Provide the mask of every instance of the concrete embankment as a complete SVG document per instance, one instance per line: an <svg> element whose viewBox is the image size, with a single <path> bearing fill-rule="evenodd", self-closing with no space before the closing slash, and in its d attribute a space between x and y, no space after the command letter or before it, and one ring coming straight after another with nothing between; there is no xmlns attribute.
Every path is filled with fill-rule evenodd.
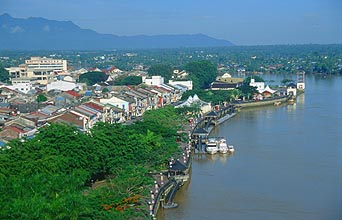
<svg viewBox="0 0 342 220"><path fill-rule="evenodd" d="M188 181L189 177L189 171L191 167L191 151L190 146L186 143L181 143L181 147L183 151L182 155L177 159L170 158L169 163L169 169L161 172L154 175L155 182L154 183L154 188L150 191L151 198L151 202L149 202L149 212L151 219L156 219L156 215L160 207L165 208L174 208L179 205L173 202L174 197L178 189L182 186L184 182Z"/></svg>
<svg viewBox="0 0 342 220"><path fill-rule="evenodd" d="M270 99L257 101L250 102L246 102L236 103L235 106L238 107L244 108L257 107L268 105L273 105L277 102L287 102L290 97L289 96L285 96L283 97Z"/></svg>
<svg viewBox="0 0 342 220"><path fill-rule="evenodd" d="M217 127L215 126L219 125L224 122L230 119L236 115L238 113L230 113L232 114L228 114L222 117L217 120L217 124L214 126L210 126L207 131L208 131L209 136L214 127Z"/></svg>
<svg viewBox="0 0 342 220"><path fill-rule="evenodd" d="M181 157L177 159L170 162L170 166L168 170L156 175L154 178L155 180L155 186L151 193L151 202L149 203L150 211L150 215L152 219L156 219L156 215L160 207L167 208L174 208L178 206L177 204L173 202L174 197L178 190L190 177L189 170L190 172L192 160L191 155L191 141L192 135L194 130L200 128L204 128L205 124L204 122L204 118L197 118L194 122L194 124L186 130L189 134L189 143L182 143L180 147L183 149L183 153ZM216 126L233 117L237 114L233 112L227 114L220 114L221 117L216 120L215 126ZM210 126L208 129L208 133L212 130L214 126Z"/></svg>

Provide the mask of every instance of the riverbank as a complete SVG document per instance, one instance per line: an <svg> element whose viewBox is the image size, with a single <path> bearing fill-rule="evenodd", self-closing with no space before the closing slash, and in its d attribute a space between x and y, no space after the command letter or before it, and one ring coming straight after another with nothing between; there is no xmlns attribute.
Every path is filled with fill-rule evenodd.
<svg viewBox="0 0 342 220"><path fill-rule="evenodd" d="M191 151L190 140L189 143L182 141L184 142L180 142L181 154L176 158L170 158L168 162L169 164L168 169L164 170L159 173L150 173L154 180L154 186L150 192L151 199L148 203L149 209L149 214L152 219L156 219L156 215L161 207L166 209L178 207L178 204L173 201L175 195L178 190L183 184L189 180L190 176L189 172L190 172L192 160L191 155ZM190 135L193 126L189 125L184 125L184 129L182 132Z"/></svg>
<svg viewBox="0 0 342 220"><path fill-rule="evenodd" d="M190 176L190 172L192 164L192 155L193 151L191 151L193 143L194 138L192 135L195 129L202 128L206 126L205 120L205 116L202 118L197 118L193 120L190 124L185 125L184 132L189 134L189 143L181 142L179 147L183 150L182 156L177 159L170 159L169 164L169 169L160 173L155 174L154 178L155 180L155 184L154 188L150 191L151 197L151 202L149 202L149 213L152 219L156 219L156 215L161 207L164 208L174 208L178 206L178 204L174 203L173 199L180 187L191 178ZM222 117L215 118L214 126L207 127L209 134L213 128L228 120L236 115L236 113L223 109L221 114L217 114ZM211 124L209 121L207 123Z"/></svg>
<svg viewBox="0 0 342 220"><path fill-rule="evenodd" d="M286 103L290 98L290 96L285 96L276 98L268 99L257 101L244 102L236 103L235 106L241 108L246 108L257 107L269 105L274 105Z"/></svg>

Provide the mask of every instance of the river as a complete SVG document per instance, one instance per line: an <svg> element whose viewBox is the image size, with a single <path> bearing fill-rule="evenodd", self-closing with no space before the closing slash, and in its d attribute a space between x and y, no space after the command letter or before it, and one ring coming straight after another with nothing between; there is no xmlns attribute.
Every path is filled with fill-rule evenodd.
<svg viewBox="0 0 342 220"><path fill-rule="evenodd" d="M243 110L233 118L217 127L213 132L212 136L224 136L235 148L235 153L231 155L206 155L193 157L191 180L180 189L175 198L175 202L179 204L179 208L166 210L161 209L158 215L158 219L171 220L198 220L202 219L223 220L229 219L238 220L333 220L342 220L342 77L336 77L323 78L312 76L306 76L306 87L305 94L299 96L295 105L289 105L273 106Z"/></svg>

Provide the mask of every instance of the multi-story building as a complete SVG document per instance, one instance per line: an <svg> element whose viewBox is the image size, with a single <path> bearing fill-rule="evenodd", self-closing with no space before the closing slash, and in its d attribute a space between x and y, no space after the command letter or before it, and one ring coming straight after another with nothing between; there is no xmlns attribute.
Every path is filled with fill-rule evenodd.
<svg viewBox="0 0 342 220"><path fill-rule="evenodd" d="M16 78L28 78L37 83L45 85L55 80L55 76L67 71L67 60L59 59L55 59L43 57L31 57L30 59L25 61L25 64L21 64L19 67L15 67L7 68L9 72L11 79Z"/></svg>
<svg viewBox="0 0 342 220"><path fill-rule="evenodd" d="M31 59L30 60L26 60L25 63L27 67L27 77L37 81L37 83L43 84L45 85L53 81L56 76L57 75L63 72L67 71L67 60L57 59L48 58L44 57L43 58L39 57L31 57Z"/></svg>
<svg viewBox="0 0 342 220"><path fill-rule="evenodd" d="M24 93L28 93L29 91L33 89L32 81L28 78L21 77L23 78L15 78L11 79L12 84L12 88L16 90Z"/></svg>
<svg viewBox="0 0 342 220"><path fill-rule="evenodd" d="M18 66L20 67L14 67L6 68L6 69L9 73L11 79L16 78L25 78L27 75L27 66L25 64L21 64L21 65Z"/></svg>
<svg viewBox="0 0 342 220"><path fill-rule="evenodd" d="M153 76L149 77L143 76L142 78L142 82L146 84L151 86L154 85L158 85L156 86L163 84L164 84L164 77L158 76Z"/></svg>

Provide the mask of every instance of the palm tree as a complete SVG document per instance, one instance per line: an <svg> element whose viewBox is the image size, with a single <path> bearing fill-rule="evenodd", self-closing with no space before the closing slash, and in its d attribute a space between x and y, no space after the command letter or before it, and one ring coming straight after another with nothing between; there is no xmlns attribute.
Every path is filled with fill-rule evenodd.
<svg viewBox="0 0 342 220"><path fill-rule="evenodd" d="M235 100L239 98L242 94L242 92L240 90L236 89L235 89L233 90L232 90L230 99L231 98Z"/></svg>

